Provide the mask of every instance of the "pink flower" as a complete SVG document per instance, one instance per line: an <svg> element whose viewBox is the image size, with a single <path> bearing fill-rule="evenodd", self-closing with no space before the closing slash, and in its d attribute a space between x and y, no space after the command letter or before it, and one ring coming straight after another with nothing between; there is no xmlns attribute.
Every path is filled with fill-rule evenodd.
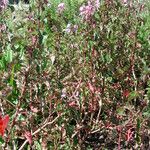
<svg viewBox="0 0 150 150"><path fill-rule="evenodd" d="M122 0L122 4L126 6L130 3L129 2L128 0Z"/></svg>
<svg viewBox="0 0 150 150"><path fill-rule="evenodd" d="M123 3L126 4L128 0L123 0Z"/></svg>
<svg viewBox="0 0 150 150"><path fill-rule="evenodd" d="M96 0L95 3L95 8L98 9L100 5L100 1L98 0Z"/></svg>
<svg viewBox="0 0 150 150"><path fill-rule="evenodd" d="M80 17L81 15L83 19L88 20L90 19L92 15L96 12L96 9L97 11L100 5L100 1L98 0L89 0L87 4L88 5L82 5L79 10L80 12Z"/></svg>
<svg viewBox="0 0 150 150"><path fill-rule="evenodd" d="M8 0L0 0L0 10L2 10L6 8L8 4Z"/></svg>
<svg viewBox="0 0 150 150"><path fill-rule="evenodd" d="M59 4L57 9L59 13L62 13L64 11L65 7L65 3L61 3Z"/></svg>
<svg viewBox="0 0 150 150"><path fill-rule="evenodd" d="M87 20L94 14L94 10L95 11L93 6L91 5L86 5L88 6L82 5L84 6L81 6L79 10L80 10L80 16L81 16L86 20Z"/></svg>
<svg viewBox="0 0 150 150"><path fill-rule="evenodd" d="M0 24L0 32L5 31L6 31L6 25L4 24Z"/></svg>
<svg viewBox="0 0 150 150"><path fill-rule="evenodd" d="M89 0L88 3L88 5L92 5L95 9L98 9L100 5L100 0Z"/></svg>

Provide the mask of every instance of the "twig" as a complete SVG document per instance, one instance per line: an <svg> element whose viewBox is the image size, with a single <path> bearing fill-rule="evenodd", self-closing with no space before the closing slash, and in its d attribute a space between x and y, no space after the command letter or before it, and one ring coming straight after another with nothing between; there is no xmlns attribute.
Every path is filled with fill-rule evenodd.
<svg viewBox="0 0 150 150"><path fill-rule="evenodd" d="M65 114L60 114L62 115L57 116L54 120L50 122L46 122L44 125L39 128L34 132L33 131L32 136L36 135L38 133L48 125L50 125L54 123L60 116L64 115ZM19 149L20 150L22 150L24 147L28 142L28 140L25 140L24 142Z"/></svg>
<svg viewBox="0 0 150 150"><path fill-rule="evenodd" d="M97 125L99 120L102 107L102 99L100 97L99 104L99 110L96 121L96 123Z"/></svg>
<svg viewBox="0 0 150 150"><path fill-rule="evenodd" d="M29 74L30 66L26 69L28 70L26 71L24 80L23 87L21 91L20 98L19 96L18 104L16 106L16 111L14 115L14 117L10 126L10 128L11 129L15 126L16 120L18 116L20 109L19 111L21 104L21 102L25 93L26 89L28 74ZM8 134L7 135L6 141L4 147L4 149L6 149L10 138L11 130L9 130Z"/></svg>
<svg viewBox="0 0 150 150"><path fill-rule="evenodd" d="M4 115L4 111L1 98L0 99L0 107L2 114L3 115Z"/></svg>

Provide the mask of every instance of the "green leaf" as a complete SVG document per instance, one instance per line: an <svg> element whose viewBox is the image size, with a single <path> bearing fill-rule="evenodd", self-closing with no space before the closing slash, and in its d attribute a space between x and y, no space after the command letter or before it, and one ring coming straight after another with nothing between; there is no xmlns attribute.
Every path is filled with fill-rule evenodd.
<svg viewBox="0 0 150 150"><path fill-rule="evenodd" d="M137 128L136 132L137 130L136 135L136 139L139 144L140 140L140 136L139 133L141 125L141 122L139 118L137 118L137 123L136 128Z"/></svg>
<svg viewBox="0 0 150 150"><path fill-rule="evenodd" d="M121 115L125 115L125 108L123 107L119 107L117 110L117 114Z"/></svg>
<svg viewBox="0 0 150 150"><path fill-rule="evenodd" d="M128 99L129 101L134 99L138 97L139 97L139 93L136 91L132 91L129 95Z"/></svg>
<svg viewBox="0 0 150 150"><path fill-rule="evenodd" d="M25 117L24 116L20 114L18 117L19 122L20 121L24 121L25 119Z"/></svg>
<svg viewBox="0 0 150 150"><path fill-rule="evenodd" d="M33 142L35 143L36 147L37 150L42 150L40 143L37 141Z"/></svg>
<svg viewBox="0 0 150 150"><path fill-rule="evenodd" d="M141 126L141 123L139 118L137 118L137 128L138 132Z"/></svg>
<svg viewBox="0 0 150 150"><path fill-rule="evenodd" d="M13 58L13 51L11 49L10 45L8 45L7 48L5 55L4 53L5 59L8 63L12 62Z"/></svg>
<svg viewBox="0 0 150 150"><path fill-rule="evenodd" d="M150 118L150 111L145 111L147 112L143 112L143 115L148 118Z"/></svg>
<svg viewBox="0 0 150 150"><path fill-rule="evenodd" d="M0 70L5 68L5 65L3 61L4 60L0 60Z"/></svg>
<svg viewBox="0 0 150 150"><path fill-rule="evenodd" d="M14 82L14 70L15 66L13 65L11 73L10 81L10 85L13 86Z"/></svg>
<svg viewBox="0 0 150 150"><path fill-rule="evenodd" d="M0 145L4 143L4 141L0 135Z"/></svg>

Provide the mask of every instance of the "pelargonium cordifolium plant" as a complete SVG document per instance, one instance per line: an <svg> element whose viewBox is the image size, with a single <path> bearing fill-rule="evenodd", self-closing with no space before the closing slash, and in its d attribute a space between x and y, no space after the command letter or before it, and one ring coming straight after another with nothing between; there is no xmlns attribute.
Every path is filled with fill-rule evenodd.
<svg viewBox="0 0 150 150"><path fill-rule="evenodd" d="M9 5L7 1L0 1L0 96L0 149L16 149L20 150L27 149L84 149L88 150L93 149L149 149L150 133L150 65L150 6L149 2L121 0L43 0L34 0L27 4L22 1L14 5Z"/></svg>

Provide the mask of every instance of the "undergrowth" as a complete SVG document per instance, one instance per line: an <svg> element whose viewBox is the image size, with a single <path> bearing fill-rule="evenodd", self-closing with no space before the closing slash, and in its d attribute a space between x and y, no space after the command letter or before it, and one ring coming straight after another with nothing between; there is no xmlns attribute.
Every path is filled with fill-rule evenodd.
<svg viewBox="0 0 150 150"><path fill-rule="evenodd" d="M0 103L0 109L2 116L9 115L10 119L7 129L4 135L0 140L2 149L42 149L58 149L65 150L80 149L84 150L109 149L143 149L147 150L150 146L150 63L150 4L142 2L124 3L120 1L107 0L101 1L98 6L98 1L92 2L73 0L55 1L33 0L30 4L25 6L20 2L17 6L9 5L5 9L0 12Z"/></svg>

